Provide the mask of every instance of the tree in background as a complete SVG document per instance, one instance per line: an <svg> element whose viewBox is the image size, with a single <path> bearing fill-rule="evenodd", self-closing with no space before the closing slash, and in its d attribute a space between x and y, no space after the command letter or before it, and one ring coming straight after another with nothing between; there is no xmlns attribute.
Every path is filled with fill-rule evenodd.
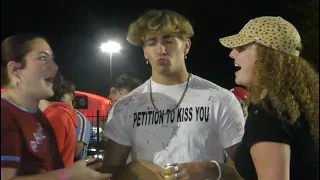
<svg viewBox="0 0 320 180"><path fill-rule="evenodd" d="M301 54L302 58L303 57L316 67L315 68L319 73L319 0L300 0L300 2L290 2L289 4L289 8L290 8L298 15L296 16L298 19L297 23L297 28L299 31L301 35L303 46L303 50Z"/></svg>

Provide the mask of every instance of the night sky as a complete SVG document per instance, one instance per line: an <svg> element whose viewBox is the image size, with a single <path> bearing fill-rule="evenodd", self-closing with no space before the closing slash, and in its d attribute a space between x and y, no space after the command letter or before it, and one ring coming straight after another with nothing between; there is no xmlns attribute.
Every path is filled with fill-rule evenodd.
<svg viewBox="0 0 320 180"><path fill-rule="evenodd" d="M186 62L189 71L228 89L234 87L234 68L233 62L228 56L229 50L222 47L219 43L218 38L236 33L252 18L266 15L281 16L294 24L297 20L294 13L288 9L285 0L256 0L255 2L245 1L218 0L198 1L153 1L123 1L101 0L55 1L49 0L45 1L1 0L1 41L6 37L21 32L33 32L40 33L49 39L55 54L57 63L63 75L69 80L74 82L79 90L107 96L109 88L112 83L109 79L109 55L101 53L99 47L101 43L110 39L118 41L123 47L120 53L113 55L113 74L114 78L124 73L134 76L144 81L150 77L150 67L145 62L141 48L130 45L126 40L126 33L129 23L134 20L141 14L150 9L171 9L183 14L190 20L194 27L195 35L192 39L191 51Z"/></svg>

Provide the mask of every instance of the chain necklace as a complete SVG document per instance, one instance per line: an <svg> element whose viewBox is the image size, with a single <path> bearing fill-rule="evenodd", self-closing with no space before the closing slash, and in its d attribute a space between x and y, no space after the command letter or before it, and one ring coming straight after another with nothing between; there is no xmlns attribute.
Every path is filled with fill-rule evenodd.
<svg viewBox="0 0 320 180"><path fill-rule="evenodd" d="M151 78L150 81L149 85L150 91L150 99L153 106L156 111L157 112L162 115L166 115L170 114L176 110L180 105L182 102L189 87L190 77L191 79L191 75L189 72L187 83L184 91L178 103L174 108L169 111L165 113L160 112L158 108L156 107L154 102L153 99L152 95L152 91Z"/></svg>

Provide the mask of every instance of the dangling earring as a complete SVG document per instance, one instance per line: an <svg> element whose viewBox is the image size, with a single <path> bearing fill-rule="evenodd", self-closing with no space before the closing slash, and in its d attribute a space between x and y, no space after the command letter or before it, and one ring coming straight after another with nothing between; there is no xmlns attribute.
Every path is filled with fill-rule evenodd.
<svg viewBox="0 0 320 180"><path fill-rule="evenodd" d="M185 53L184 58L187 59L187 55Z"/></svg>
<svg viewBox="0 0 320 180"><path fill-rule="evenodd" d="M15 87L19 87L19 81L17 81L14 86Z"/></svg>
<svg viewBox="0 0 320 180"><path fill-rule="evenodd" d="M147 59L146 64L149 64L149 61Z"/></svg>

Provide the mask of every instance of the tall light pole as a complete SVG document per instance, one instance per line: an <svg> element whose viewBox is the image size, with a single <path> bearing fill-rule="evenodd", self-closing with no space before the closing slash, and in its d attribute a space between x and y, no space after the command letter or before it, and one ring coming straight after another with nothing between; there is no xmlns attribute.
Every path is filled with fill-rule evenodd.
<svg viewBox="0 0 320 180"><path fill-rule="evenodd" d="M113 41L109 41L109 42L101 44L100 48L102 52L110 53L109 54L110 60L109 64L110 64L109 70L110 68L110 79L112 82L112 54L115 53L119 52L121 49L121 47L119 43Z"/></svg>

